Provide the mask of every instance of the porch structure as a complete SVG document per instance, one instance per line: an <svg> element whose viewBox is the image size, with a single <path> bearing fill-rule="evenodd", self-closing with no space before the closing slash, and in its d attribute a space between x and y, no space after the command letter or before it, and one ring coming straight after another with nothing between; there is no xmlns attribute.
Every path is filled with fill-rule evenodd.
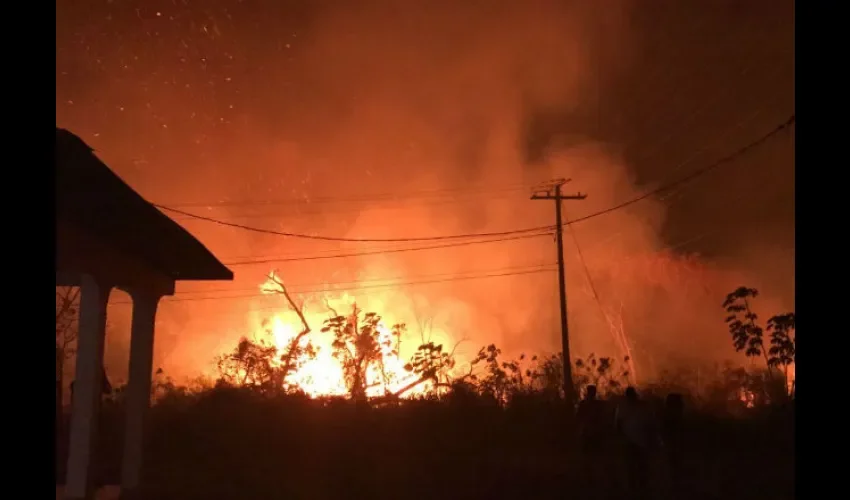
<svg viewBox="0 0 850 500"><path fill-rule="evenodd" d="M144 199L108 168L80 138L65 130L57 128L55 158L56 168L56 285L81 287L75 387L73 394L69 449L64 496L69 499L92 498L91 466L101 392L107 302L111 289L120 289L128 293L133 302L129 372L126 400L126 418L121 483L122 497L131 497L138 489L141 480L144 421L150 400L156 310L161 297L173 295L177 280L232 280L234 275L188 232Z"/></svg>

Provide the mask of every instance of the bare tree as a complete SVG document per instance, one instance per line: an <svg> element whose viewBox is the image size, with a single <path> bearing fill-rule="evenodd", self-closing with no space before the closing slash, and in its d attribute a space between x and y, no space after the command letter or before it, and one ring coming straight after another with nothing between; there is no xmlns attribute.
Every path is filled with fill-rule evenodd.
<svg viewBox="0 0 850 500"><path fill-rule="evenodd" d="M289 341L288 345L281 349L262 340L254 341L242 337L233 352L217 357L216 361L220 379L230 384L255 387L268 390L287 389L286 379L301 367L305 361L315 357L315 350L311 342L303 342L305 338L312 331L303 312L303 306L298 305L287 290L282 280L276 272L271 272L263 288L264 292L282 295L291 309L295 312L302 324L302 330ZM265 320L264 325L270 335L269 324Z"/></svg>
<svg viewBox="0 0 850 500"><path fill-rule="evenodd" d="M302 329L290 342L281 358L282 363L281 382L282 384L288 375L296 369L299 363L303 358L315 356L315 352L311 343L302 346L302 341L312 330L303 312L303 305L298 305L291 296L282 280L277 272L273 271L268 275L268 279L264 287L264 291L283 295L289 306L297 315L302 324Z"/></svg>
<svg viewBox="0 0 850 500"><path fill-rule="evenodd" d="M76 349L76 344L78 333L78 310L80 289L76 287L57 287L56 292L56 385L57 406L61 407L64 400L64 393L66 362L74 356Z"/></svg>

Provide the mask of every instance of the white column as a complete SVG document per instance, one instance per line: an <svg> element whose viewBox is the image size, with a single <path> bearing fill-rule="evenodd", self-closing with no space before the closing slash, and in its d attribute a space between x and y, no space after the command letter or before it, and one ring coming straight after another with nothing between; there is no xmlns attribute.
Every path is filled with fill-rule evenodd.
<svg viewBox="0 0 850 500"><path fill-rule="evenodd" d="M132 292L133 306L129 374L129 380L126 395L126 428L125 432L122 477L122 497L130 495L139 487L143 454L143 436L145 416L150 405L154 339L154 329L157 306L160 297L158 295Z"/></svg>
<svg viewBox="0 0 850 500"><path fill-rule="evenodd" d="M91 465L98 425L98 416L102 393L102 374L106 319L106 306L111 287L98 282L91 276L83 275L81 281L81 299L79 317L79 328L77 348L76 373L74 383L70 435L65 494L65 498L72 499L88 498L91 491Z"/></svg>

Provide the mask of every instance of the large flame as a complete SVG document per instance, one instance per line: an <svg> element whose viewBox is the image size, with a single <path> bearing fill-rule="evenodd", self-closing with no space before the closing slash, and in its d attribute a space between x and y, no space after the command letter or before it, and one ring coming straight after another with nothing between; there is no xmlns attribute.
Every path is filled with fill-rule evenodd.
<svg viewBox="0 0 850 500"><path fill-rule="evenodd" d="M299 308L311 330L299 339L299 346L303 348L312 345L314 354L289 374L284 382L290 387L295 387L312 397L345 395L349 393L342 362L334 356L334 333L321 331L325 321L336 313L343 315L350 314L356 303L355 297L347 293L337 294L327 293L313 294ZM432 380L416 384L420 376L405 368L407 358L421 342L415 336L403 331L397 336L389 325L395 324L383 318L378 325L378 340L381 351L381 365L371 364L366 372L366 393L368 397L377 397L402 392L401 398L424 394L434 389ZM305 328L297 312L283 303L280 311L272 313L254 335L272 343L280 355L285 354L299 335ZM267 281L261 285L261 292L268 294L281 294L280 280L273 272ZM368 312L374 312L386 319L383 300L370 299ZM323 304L322 309L311 307L315 304ZM411 346L405 351L401 350L402 346Z"/></svg>

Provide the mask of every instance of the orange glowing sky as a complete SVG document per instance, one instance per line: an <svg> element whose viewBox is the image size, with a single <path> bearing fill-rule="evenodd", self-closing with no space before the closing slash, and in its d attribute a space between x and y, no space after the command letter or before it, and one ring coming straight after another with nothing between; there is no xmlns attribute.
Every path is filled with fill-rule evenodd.
<svg viewBox="0 0 850 500"><path fill-rule="evenodd" d="M124 179L152 201L212 217L270 229L361 238L387 238L498 231L552 224L551 204L528 201L528 185L556 177L573 178L567 189L589 193L588 200L565 205L568 217L579 217L611 206L722 157L765 133L793 113L793 2L710 2L698 7L681 2L564 2L551 0L474 2L350 2L131 0L119 2L57 2L57 125L80 135ZM447 343L463 340L467 355L492 342L508 353L554 351L559 340L555 274L543 273L383 288L363 288L391 277L409 281L552 265L555 259L552 239L542 238L443 249L296 262L268 262L276 259L402 248L419 244L313 242L247 232L174 216L226 263L238 263L234 283L181 285L174 300L163 303L159 317L156 364L180 378L208 371L212 357L260 329L262 320L286 310L280 298L256 293L269 269L274 268L297 290L332 282L363 304L414 326L429 320ZM743 283L763 289L764 315L793 308L793 136L787 133L689 188L574 226L604 309L619 312L647 370L682 360L732 357L720 304L724 293ZM575 355L617 350L571 241L567 236L568 293ZM107 365L119 378L126 369L126 298L115 293ZM686 252L701 252L694 264L679 261Z"/></svg>

